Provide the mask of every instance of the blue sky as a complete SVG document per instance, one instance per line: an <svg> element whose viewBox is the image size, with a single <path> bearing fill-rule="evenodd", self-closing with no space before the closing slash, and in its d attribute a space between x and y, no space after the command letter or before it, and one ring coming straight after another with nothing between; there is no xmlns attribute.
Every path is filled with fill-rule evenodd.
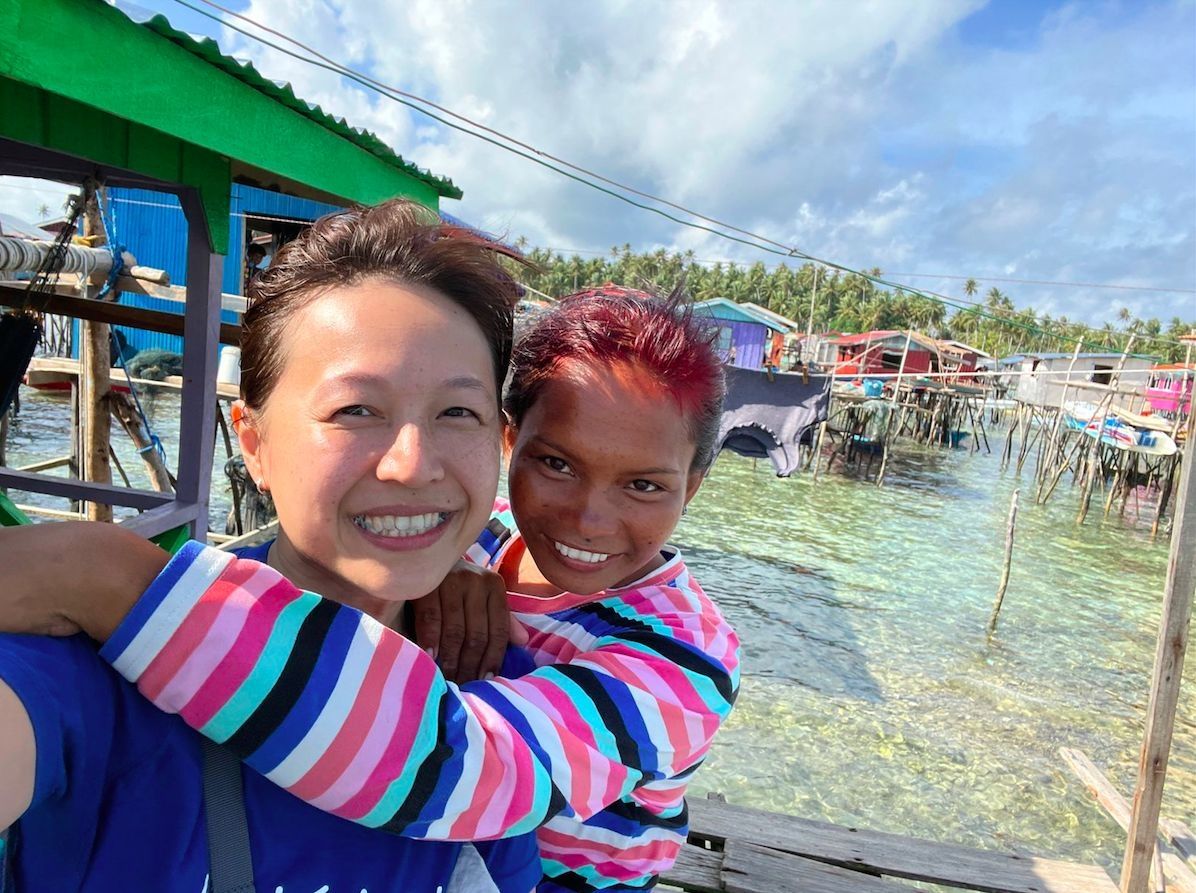
<svg viewBox="0 0 1196 893"><path fill-rule="evenodd" d="M779 0L553 3L543 0L311 0L234 2L234 7L388 83L416 92L580 165L821 257L859 268L879 267L898 281L958 296L965 276L1002 288L1017 304L1096 323L1113 318L1122 305L1144 317L1196 319L1196 2L1047 3L1018 0L850 0L829 4ZM600 252L626 242L638 249L689 248L701 259L772 263L775 258L630 208L229 31L172 0L139 0L137 8L165 13L177 27L217 38L227 53L250 59L268 76L292 82L300 95L382 136L407 158L455 180L466 196L445 209L493 231L525 236L535 245ZM27 209L36 193L0 182L0 208ZM1000 280L1051 280L1154 290L1038 285Z"/></svg>

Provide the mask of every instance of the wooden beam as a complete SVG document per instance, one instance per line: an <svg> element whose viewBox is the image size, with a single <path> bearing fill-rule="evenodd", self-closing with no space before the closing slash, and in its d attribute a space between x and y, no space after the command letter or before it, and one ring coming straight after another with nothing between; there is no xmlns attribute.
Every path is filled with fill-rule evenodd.
<svg viewBox="0 0 1196 893"><path fill-rule="evenodd" d="M195 525L198 521L206 529L206 514L201 517L196 505L177 501L168 501L158 507L121 522L121 526L131 530L148 539L185 524Z"/></svg>
<svg viewBox="0 0 1196 893"><path fill-rule="evenodd" d="M7 487L22 491L62 497L74 500L96 502L145 510L155 508L171 502L170 497L152 491L106 485L4 468L0 468L0 487Z"/></svg>
<svg viewBox="0 0 1196 893"><path fill-rule="evenodd" d="M50 470L58 467L67 466L71 463L72 459L71 455L66 455L33 463L18 467L17 470L28 472L38 472Z"/></svg>
<svg viewBox="0 0 1196 893"><path fill-rule="evenodd" d="M693 798L688 801L691 839L749 840L756 844L837 865L902 878L995 893L1115 893L1116 886L1100 867L914 839L900 835L846 827Z"/></svg>
<svg viewBox="0 0 1196 893"><path fill-rule="evenodd" d="M1169 560L1147 715L1121 878L1121 893L1143 893L1147 888L1151 854L1158 828L1162 797L1187 646L1194 591L1196 586L1196 519L1196 455L1195 413L1189 421L1171 540Z"/></svg>
<svg viewBox="0 0 1196 893"><path fill-rule="evenodd" d="M88 299L66 294L53 294L39 299L37 305L49 313L179 336L184 335L184 315ZM23 307L27 296L24 289L10 285L0 284L0 306ZM240 325L221 323L219 339L221 344L240 346Z"/></svg>
<svg viewBox="0 0 1196 893"><path fill-rule="evenodd" d="M661 884L674 887L693 893L721 893L724 889L721 878L723 853L709 850L688 843L683 845L673 866L661 875Z"/></svg>
<svg viewBox="0 0 1196 893"><path fill-rule="evenodd" d="M1104 773L1082 751L1064 746L1059 752L1074 773L1095 797L1099 803L1124 831L1129 831L1131 809L1129 804ZM1196 893L1196 877L1177 854L1160 846L1156 846L1152 859L1151 890L1166 891L1166 879L1170 879L1177 893Z"/></svg>
<svg viewBox="0 0 1196 893"><path fill-rule="evenodd" d="M866 893L914 893L915 889L905 884L879 878L863 873L744 842L728 841L726 846L722 874L725 890L729 893Z"/></svg>
<svg viewBox="0 0 1196 893"><path fill-rule="evenodd" d="M185 306L183 373L176 492L180 501L196 504L197 514L191 535L201 543L206 539L208 508L214 456L216 424L216 392L223 257L211 251L204 235L204 210L197 191L188 189L180 198L188 223L187 282L189 298Z"/></svg>

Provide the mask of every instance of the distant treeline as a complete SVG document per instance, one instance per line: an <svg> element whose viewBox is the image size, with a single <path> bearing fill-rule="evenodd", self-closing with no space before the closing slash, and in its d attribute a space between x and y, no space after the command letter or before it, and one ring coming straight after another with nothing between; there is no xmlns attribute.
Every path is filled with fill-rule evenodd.
<svg viewBox="0 0 1196 893"><path fill-rule="evenodd" d="M770 271L759 261L751 266L698 264L692 252L636 254L626 244L599 258L568 257L543 249L528 250L522 239L517 243L543 272L535 274L520 273L520 281L555 298L589 286L609 282L667 292L684 278L687 293L695 302L717 297L757 303L798 322L803 329L808 323L813 302L813 331L862 332L875 329L915 329L937 337L958 339L999 357L1020 352L1071 352L1078 338L1083 338L1085 351L1123 351L1132 331L1137 333L1132 352L1158 355L1165 363L1183 360L1184 348L1176 342L1179 336L1196 328L1196 321L1138 319L1123 307L1116 320L1096 329L1061 317L1037 313L1032 307L1016 308L1011 297L995 286L985 290L979 281L967 279L954 301L979 305L961 310L933 298L881 288L861 275L819 270L815 295L815 266L809 263L794 267L783 264ZM882 278L879 268L866 273Z"/></svg>

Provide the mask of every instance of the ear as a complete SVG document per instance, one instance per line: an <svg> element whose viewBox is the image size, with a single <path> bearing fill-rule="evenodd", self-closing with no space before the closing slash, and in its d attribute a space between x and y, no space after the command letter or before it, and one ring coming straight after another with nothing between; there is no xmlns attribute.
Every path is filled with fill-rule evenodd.
<svg viewBox="0 0 1196 893"><path fill-rule="evenodd" d="M502 435L503 447L503 456L505 461L509 461L517 440L518 432L518 428L510 417L504 411L503 416L505 422Z"/></svg>
<svg viewBox="0 0 1196 893"><path fill-rule="evenodd" d="M689 473L686 484L685 497L685 506L689 503L697 493L707 474L707 470L694 470Z"/></svg>
<svg viewBox="0 0 1196 893"><path fill-rule="evenodd" d="M242 400L237 400L232 404L230 413L233 427L239 442L243 459L250 476L255 482L260 490L268 489L267 469L265 467L262 433L260 429L260 422Z"/></svg>

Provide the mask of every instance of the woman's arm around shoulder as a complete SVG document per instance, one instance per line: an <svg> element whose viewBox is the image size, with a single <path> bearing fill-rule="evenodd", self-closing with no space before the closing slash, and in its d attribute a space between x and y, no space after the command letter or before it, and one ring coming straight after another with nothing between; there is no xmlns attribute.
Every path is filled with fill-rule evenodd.
<svg viewBox="0 0 1196 893"><path fill-rule="evenodd" d="M565 637L584 648L563 663L541 667L521 678L449 684L423 649L358 612L302 591L265 565L190 545L179 553L112 637L101 654L158 707L178 715L203 734L229 747L270 780L321 809L362 824L418 838L465 840L522 834L564 811L585 818L607 807L645 781L670 777L700 761L734 699L738 683L738 645L713 606L690 593L663 594L650 603L669 617L604 602L575 610Z"/></svg>

